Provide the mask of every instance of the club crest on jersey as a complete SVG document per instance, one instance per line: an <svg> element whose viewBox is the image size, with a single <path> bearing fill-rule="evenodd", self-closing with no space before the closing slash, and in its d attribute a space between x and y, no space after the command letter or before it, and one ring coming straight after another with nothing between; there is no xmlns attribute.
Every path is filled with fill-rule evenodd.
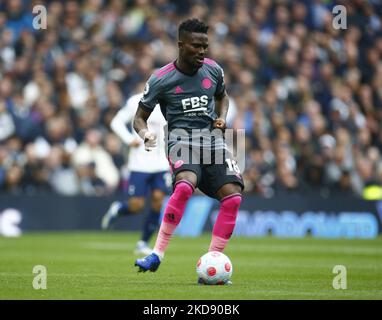
<svg viewBox="0 0 382 320"><path fill-rule="evenodd" d="M206 95L204 95L200 97L196 97L186 98L181 100L183 108L185 113L195 111L206 110L206 107L208 103L208 96Z"/></svg>
<svg viewBox="0 0 382 320"><path fill-rule="evenodd" d="M212 87L212 81L208 78L204 78L202 81L202 86L204 89L208 89Z"/></svg>

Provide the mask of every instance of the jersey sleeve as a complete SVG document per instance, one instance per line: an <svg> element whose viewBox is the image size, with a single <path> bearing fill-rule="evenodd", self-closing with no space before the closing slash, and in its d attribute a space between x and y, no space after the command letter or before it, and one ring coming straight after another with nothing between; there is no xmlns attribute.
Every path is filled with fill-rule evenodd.
<svg viewBox="0 0 382 320"><path fill-rule="evenodd" d="M145 110L145 111L152 112L157 104L159 99L160 91L160 82L157 76L153 74L150 77L146 83L143 94L142 98L140 100L139 106Z"/></svg>
<svg viewBox="0 0 382 320"><path fill-rule="evenodd" d="M218 78L216 90L214 95L216 99L222 99L226 94L226 89L224 79L224 72L222 68L217 64L216 63L217 80Z"/></svg>

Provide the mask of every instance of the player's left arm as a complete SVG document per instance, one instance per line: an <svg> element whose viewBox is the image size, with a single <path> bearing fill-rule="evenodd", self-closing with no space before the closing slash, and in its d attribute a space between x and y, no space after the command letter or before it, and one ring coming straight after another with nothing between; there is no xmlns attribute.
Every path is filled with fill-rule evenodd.
<svg viewBox="0 0 382 320"><path fill-rule="evenodd" d="M226 129L226 119L228 111L229 105L229 99L227 94L226 93L221 97L215 97L215 110L217 115L217 119L215 120L214 121L213 126L214 128L218 128L224 130Z"/></svg>
<svg viewBox="0 0 382 320"><path fill-rule="evenodd" d="M214 97L215 99L215 111L218 119L214 120L213 127L218 128L224 131L226 128L226 119L228 111L229 105L229 99L226 91L224 79L224 72L222 68L217 64L217 80L218 80L216 89Z"/></svg>

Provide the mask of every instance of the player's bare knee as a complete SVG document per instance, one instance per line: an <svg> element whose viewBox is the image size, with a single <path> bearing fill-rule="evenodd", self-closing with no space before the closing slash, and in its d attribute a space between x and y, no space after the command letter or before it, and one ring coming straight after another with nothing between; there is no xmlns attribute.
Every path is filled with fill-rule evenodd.
<svg viewBox="0 0 382 320"><path fill-rule="evenodd" d="M176 176L176 182L181 181L179 180L184 180L189 182L190 183L195 187L197 183L197 177L195 173L191 171L180 171Z"/></svg>
<svg viewBox="0 0 382 320"><path fill-rule="evenodd" d="M240 185L235 183L231 183L223 185L220 189L219 189L217 193L220 200L221 200L229 196L236 194L241 195L242 191L242 189Z"/></svg>
<svg viewBox="0 0 382 320"><path fill-rule="evenodd" d="M132 213L139 213L144 207L144 198L139 198L133 197L129 199L129 211Z"/></svg>

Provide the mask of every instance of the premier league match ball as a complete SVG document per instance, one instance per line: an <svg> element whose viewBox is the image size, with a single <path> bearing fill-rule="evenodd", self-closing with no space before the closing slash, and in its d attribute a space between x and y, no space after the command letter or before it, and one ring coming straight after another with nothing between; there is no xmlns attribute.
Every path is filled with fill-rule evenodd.
<svg viewBox="0 0 382 320"><path fill-rule="evenodd" d="M232 275L233 269L232 264L229 258L224 254L220 252L216 251L212 251L203 255L198 261L196 267L196 271L199 278L199 282L202 281L202 283L210 285L222 285L227 283L230 279Z"/></svg>

